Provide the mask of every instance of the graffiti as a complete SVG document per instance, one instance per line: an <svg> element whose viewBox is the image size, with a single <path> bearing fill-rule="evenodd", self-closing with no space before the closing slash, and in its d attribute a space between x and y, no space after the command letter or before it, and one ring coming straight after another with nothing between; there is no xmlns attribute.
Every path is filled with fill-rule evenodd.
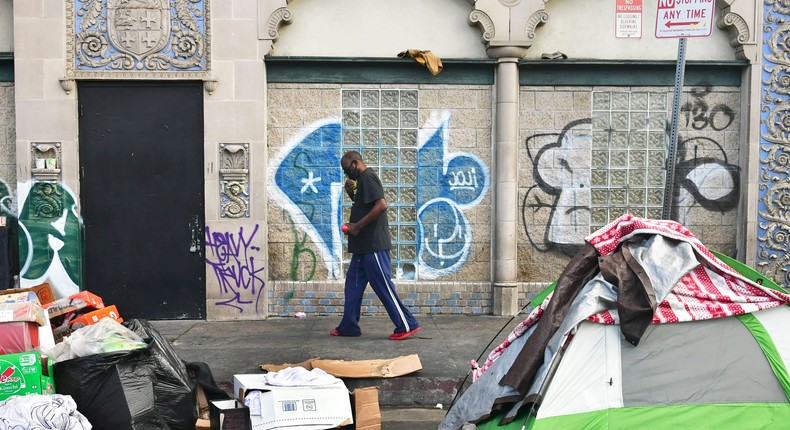
<svg viewBox="0 0 790 430"><path fill-rule="evenodd" d="M14 196L13 191L4 181L0 179L0 216L4 216L16 219L17 209L13 196Z"/></svg>
<svg viewBox="0 0 790 430"><path fill-rule="evenodd" d="M256 260L255 255L262 251L260 247L252 245L259 228L257 224L249 235L245 236L244 227L240 227L237 234L229 232L212 232L209 226L205 226L206 263L212 268L218 282L222 297L229 295L232 297L216 303L217 306L227 306L235 308L242 314L246 306L254 303L254 308L256 313L263 311L259 308L261 296L265 285L262 275L264 267L256 267Z"/></svg>
<svg viewBox="0 0 790 430"><path fill-rule="evenodd" d="M526 139L527 154L533 166L533 185L527 189L522 202L522 220L527 238L534 249L543 252L557 250L568 255L574 255L590 231L595 191L601 190L609 194L611 207L629 207L626 201L613 201L613 193L623 191L611 183L607 186L594 186L591 180L595 154L591 156L591 135L585 126L591 122L588 118L570 122L560 133L536 134ZM727 155L720 144L708 137L692 137L679 142L675 173L675 186L672 218L682 223L687 223L692 209L698 206L710 211L724 212L736 208L739 197L739 166L729 163ZM624 179L622 186L627 192L629 186ZM598 220L597 225L605 224L608 220ZM642 191L643 187L634 188Z"/></svg>
<svg viewBox="0 0 790 430"><path fill-rule="evenodd" d="M540 251L547 251L554 247L568 254L574 254L589 233L590 216L591 162L590 152L591 146L591 136L587 125L592 123L590 118L571 122L559 133L546 133L533 135L526 140L527 152L533 166L533 180L535 184L528 189L522 203L522 219L528 239L534 248ZM528 217L549 220L544 226L529 222ZM539 148L534 157L531 148Z"/></svg>
<svg viewBox="0 0 790 430"><path fill-rule="evenodd" d="M434 279L457 271L467 260L472 241L471 226L463 211L478 204L488 189L489 177L486 167L479 158L467 153L451 153L447 151L450 115L447 111L442 114L433 114L420 131L420 143L417 155L417 175L418 231L417 272L419 277L425 279Z"/></svg>
<svg viewBox="0 0 790 430"><path fill-rule="evenodd" d="M77 200L72 192L59 183L39 182L19 184L20 201L24 201L19 217L20 241L19 245L20 263L20 286L24 288L33 286L49 281L57 297L64 297L79 292L82 281L83 226L77 211Z"/></svg>
<svg viewBox="0 0 790 430"><path fill-rule="evenodd" d="M295 281L307 281L312 280L316 270L316 256L314 252L305 246L308 237L306 233L300 238L297 230L293 227L294 243L294 250L292 256L290 271L290 280ZM311 269L309 275L302 279L298 276L299 272L300 255L307 254L309 262L308 263Z"/></svg>
<svg viewBox="0 0 790 430"><path fill-rule="evenodd" d="M692 208L698 205L710 211L724 212L736 208L739 197L739 167L728 162L726 154L720 144L712 139L705 137L694 137L683 141L678 146L678 154L675 173L676 195L676 202L673 206L672 218L681 223L688 223L688 214ZM699 156L701 152L718 155Z"/></svg>
<svg viewBox="0 0 790 430"><path fill-rule="evenodd" d="M708 88L701 90L691 90L691 96L695 100L685 103L681 108L681 114L685 116L685 127L691 127L696 130L702 130L709 127L716 131L720 131L726 128L734 122L735 115L732 109L724 104L717 104L712 109L704 99L712 91Z"/></svg>
<svg viewBox="0 0 790 430"><path fill-rule="evenodd" d="M318 248L331 279L339 279L342 245L340 234L342 187L342 172L339 166L341 153L341 126L337 119L329 119L315 124L308 128L306 132L293 138L270 163L270 194L275 202L289 213L296 226L304 231Z"/></svg>
<svg viewBox="0 0 790 430"><path fill-rule="evenodd" d="M471 226L463 211L479 203L489 186L489 174L481 160L471 154L447 152L450 112L432 115L421 130L418 144L416 176L417 234L416 276L431 279L457 271L467 259L471 245ZM270 163L270 194L275 202L289 213L296 228L303 230L307 236L300 238L295 234L294 256L291 263L291 280L296 278L300 255L308 254L315 261L316 255L303 246L308 236L316 246L332 280L339 278L342 259L342 244L340 235L343 175L340 166L342 126L338 120L330 119L315 124L289 142ZM405 262L404 267L411 267L411 263Z"/></svg>

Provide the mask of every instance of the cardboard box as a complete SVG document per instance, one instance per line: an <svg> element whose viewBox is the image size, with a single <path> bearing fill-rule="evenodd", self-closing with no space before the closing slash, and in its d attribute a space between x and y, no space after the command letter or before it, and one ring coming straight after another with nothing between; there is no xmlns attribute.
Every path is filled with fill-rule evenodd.
<svg viewBox="0 0 790 430"><path fill-rule="evenodd" d="M252 430L286 429L290 430L303 429L330 429L353 423L353 417L348 390L342 380L330 385L310 386L274 386L265 384L264 374L243 374L234 376L234 393L240 401L249 404L252 392L260 392L260 405L250 405L252 426Z"/></svg>
<svg viewBox="0 0 790 430"><path fill-rule="evenodd" d="M14 321L10 322L0 322L0 354L12 354L30 351L39 346L39 327L36 323L24 321Z"/></svg>
<svg viewBox="0 0 790 430"><path fill-rule="evenodd" d="M30 291L28 292L18 292L7 294L0 295L0 303L30 302L33 302L40 305L38 298L34 292Z"/></svg>
<svg viewBox="0 0 790 430"><path fill-rule="evenodd" d="M211 430L249 430L253 428L251 422L250 409L242 403L237 400L220 400L209 402L210 408L210 426Z"/></svg>
<svg viewBox="0 0 790 430"><path fill-rule="evenodd" d="M356 430L381 430L381 415L378 398L378 387L367 387L355 389L351 396L354 407L354 421Z"/></svg>
<svg viewBox="0 0 790 430"><path fill-rule="evenodd" d="M106 307L82 314L71 320L68 324L73 327L78 328L97 323L100 320L104 318L111 318L121 324L124 320L120 317L115 305L111 305Z"/></svg>
<svg viewBox="0 0 790 430"><path fill-rule="evenodd" d="M282 365L264 364L260 366L262 370L271 371L278 371L288 367L303 367L309 370L319 368L330 374L339 378L387 378L400 376L421 370L422 366L418 354L407 355L389 359L359 360L352 361L340 360L327 360L315 358L296 364L286 364Z"/></svg>
<svg viewBox="0 0 790 430"><path fill-rule="evenodd" d="M31 292L35 293L38 298L40 304L42 305L53 302L55 299L53 291L49 283L44 283L33 287L14 289L0 290L0 296L8 294L18 293L23 292Z"/></svg>
<svg viewBox="0 0 790 430"><path fill-rule="evenodd" d="M79 315L66 323L52 329L53 339L55 343L59 343L66 337L70 335L75 331L88 325L92 325L104 318L112 318L121 324L124 320L119 316L115 305L111 305L94 311Z"/></svg>
<svg viewBox="0 0 790 430"><path fill-rule="evenodd" d="M25 321L30 322L34 322L40 326L44 326L48 319L43 308L34 302L25 301L27 302L22 302L0 303L0 322Z"/></svg>
<svg viewBox="0 0 790 430"><path fill-rule="evenodd" d="M0 401L15 395L38 394L55 394L55 389L53 365L36 351L27 352L0 356Z"/></svg>
<svg viewBox="0 0 790 430"><path fill-rule="evenodd" d="M84 310L95 310L105 307L102 299L98 296L88 291L82 291L65 298L56 300L43 306L48 312L50 319L72 312Z"/></svg>

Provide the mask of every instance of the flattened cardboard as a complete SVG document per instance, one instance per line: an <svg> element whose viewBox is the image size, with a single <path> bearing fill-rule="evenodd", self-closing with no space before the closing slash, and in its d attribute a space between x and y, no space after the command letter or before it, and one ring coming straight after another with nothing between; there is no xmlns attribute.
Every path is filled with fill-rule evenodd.
<svg viewBox="0 0 790 430"><path fill-rule="evenodd" d="M409 374L421 370L422 366L418 354L407 355L389 359L359 360L350 361L344 360L328 360L316 358L295 364L285 364L281 365L265 364L260 366L262 370L277 371L287 367L304 367L308 369L319 368L331 375L341 378L390 378Z"/></svg>
<svg viewBox="0 0 790 430"><path fill-rule="evenodd" d="M390 359L358 360L354 361L336 360L324 360L320 359L312 360L311 364L315 368L319 368L330 374L340 378L388 378L400 376L412 373L423 369L417 353L411 355L398 357Z"/></svg>
<svg viewBox="0 0 790 430"><path fill-rule="evenodd" d="M378 398L379 387L365 387L356 389L351 395L354 408L354 418L356 430L381 430L381 415Z"/></svg>

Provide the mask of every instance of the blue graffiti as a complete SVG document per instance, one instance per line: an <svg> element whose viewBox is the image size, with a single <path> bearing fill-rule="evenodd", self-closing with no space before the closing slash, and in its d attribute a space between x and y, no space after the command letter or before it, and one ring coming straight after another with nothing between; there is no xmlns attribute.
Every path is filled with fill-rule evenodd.
<svg viewBox="0 0 790 430"><path fill-rule="evenodd" d="M229 299L217 302L218 306L229 306L235 308L242 314L246 305L254 304L256 313L262 312L259 308L260 300L265 284L262 274L264 267L256 267L255 254L259 253L261 248L252 244L260 225L256 224L252 233L245 237L244 228L240 227L237 235L227 232L212 232L209 226L205 227L206 262L213 270L219 285L222 296L231 295ZM254 302L248 297L254 297Z"/></svg>
<svg viewBox="0 0 790 430"><path fill-rule="evenodd" d="M309 129L308 134L294 138L272 162L270 171L274 173L269 182L275 184L270 188L273 199L289 213L297 227L303 229L319 248L331 277L335 278L339 277L339 264L342 254L342 244L340 234L343 172L340 168L341 142L341 123L331 120L317 124Z"/></svg>
<svg viewBox="0 0 790 430"><path fill-rule="evenodd" d="M418 171L417 175L418 227L418 272L421 278L433 279L455 272L466 262L471 245L471 225L462 211L479 203L488 188L489 176L486 167L481 160L470 154L454 154L447 151L449 115L445 113L441 118L433 117L424 130L436 129L427 139L422 140L417 156Z"/></svg>
<svg viewBox="0 0 790 430"><path fill-rule="evenodd" d="M489 171L479 158L467 153L449 153L447 148L450 113L432 116L422 130L417 156L417 226L418 232L417 255L418 277L432 279L455 272L466 262L471 246L471 225L463 211L479 203L489 186ZM342 258L342 243L340 233L342 218L342 172L340 168L342 125L336 120L327 120L309 127L305 134L293 138L270 163L270 195L292 218L296 227L305 231L319 249L331 278L339 278Z"/></svg>

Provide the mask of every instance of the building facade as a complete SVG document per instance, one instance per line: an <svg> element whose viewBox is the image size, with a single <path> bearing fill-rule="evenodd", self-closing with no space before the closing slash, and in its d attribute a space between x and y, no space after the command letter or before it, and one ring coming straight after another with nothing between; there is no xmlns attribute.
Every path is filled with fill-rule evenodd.
<svg viewBox="0 0 790 430"><path fill-rule="evenodd" d="M589 234L624 214L679 220L712 249L739 259L785 283L786 249L785 87L784 10L779 2L699 0L699 25L710 27L710 36L689 38L682 48L678 38L654 37L670 3L661 0L589 2L570 0L384 1L242 0L0 0L0 17L14 29L0 35L0 131L0 192L5 193L1 210L19 226L19 273L22 286L49 281L61 296L84 288L101 294L129 315L156 318L257 319L300 313L330 315L342 313L344 273L349 259L340 228L351 206L343 191L339 158L345 150L356 149L382 179L389 208L393 270L401 297L414 313L514 314L558 275ZM362 303L365 314L385 312L370 289ZM685 58L682 93L675 99L678 57Z"/></svg>

